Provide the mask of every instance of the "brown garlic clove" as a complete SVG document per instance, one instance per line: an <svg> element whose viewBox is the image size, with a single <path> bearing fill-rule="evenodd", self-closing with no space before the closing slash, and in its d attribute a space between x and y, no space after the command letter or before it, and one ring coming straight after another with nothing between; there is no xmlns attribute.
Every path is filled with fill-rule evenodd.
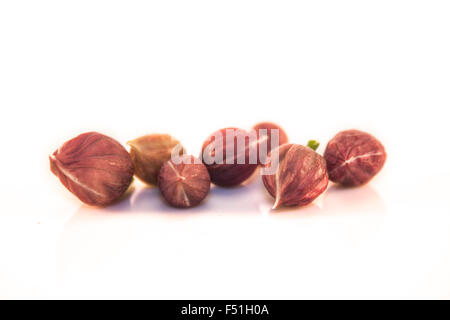
<svg viewBox="0 0 450 320"><path fill-rule="evenodd" d="M331 181L347 186L357 186L362 185L370 181L383 167L387 156L384 147L380 141L368 133L357 130L348 130L338 133L328 144L324 154L327 164L328 175Z"/></svg>
<svg viewBox="0 0 450 320"><path fill-rule="evenodd" d="M80 135L66 142L50 156L50 167L52 172L59 178L63 185L83 202L89 205L96 206L105 206L110 204L119 199L125 192L132 181L133 175L133 165L130 157L127 151L120 143L113 139L100 133L93 132L89 132Z"/></svg>
<svg viewBox="0 0 450 320"><path fill-rule="evenodd" d="M171 157L173 150L179 155L184 154L184 150L179 141L166 134L152 134L143 136L128 142L130 149L130 155L135 168L135 175L142 181L151 185L156 185L157 183L159 171L164 162L168 161Z"/></svg>
<svg viewBox="0 0 450 320"><path fill-rule="evenodd" d="M175 164L173 160L169 160L163 164L160 170L158 178L158 185L162 195L171 206L186 208L198 205L208 194L210 190L210 177L207 169L203 163L198 159L192 156L184 155L179 158L181 163Z"/></svg>
<svg viewBox="0 0 450 320"><path fill-rule="evenodd" d="M257 168L257 149L256 144L250 143L250 139L249 132L236 128L224 128L213 133L204 143L202 147L202 160L207 168L213 183L220 186L227 187L237 186L249 178ZM231 155L230 159L227 159L227 152ZM231 144L227 144L227 140L234 142ZM223 155L218 157L219 150ZM254 160L249 156L252 154L254 155ZM243 142L241 146L239 140ZM256 134L254 139L256 143ZM229 160L232 162L227 162Z"/></svg>
<svg viewBox="0 0 450 320"><path fill-rule="evenodd" d="M311 149L302 145L290 144L284 144L277 149L276 152L272 151L269 155L269 161L263 168L275 166L275 172L271 174L266 174L262 176L263 182L267 190L275 199L273 209L283 206L302 206L310 203L326 190L328 183L328 179L325 160L317 153Z"/></svg>
<svg viewBox="0 0 450 320"><path fill-rule="evenodd" d="M272 149L272 134L274 130L278 130L278 143L275 141L277 147L282 145L288 142L288 136L282 128L276 124L269 122L264 122L256 124L253 128L253 130L256 130L258 141L258 164L264 165L266 161L267 156ZM264 148L261 146L263 145L267 146ZM264 135L264 130L261 129L266 130ZM262 155L259 155L261 151ZM266 151L264 152L260 150Z"/></svg>

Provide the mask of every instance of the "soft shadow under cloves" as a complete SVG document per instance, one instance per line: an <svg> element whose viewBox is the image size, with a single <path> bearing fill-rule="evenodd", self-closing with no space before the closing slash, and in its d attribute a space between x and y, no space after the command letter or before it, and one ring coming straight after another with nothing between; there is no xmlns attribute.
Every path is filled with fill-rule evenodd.
<svg viewBox="0 0 450 320"><path fill-rule="evenodd" d="M197 214L203 212L204 204L208 202L208 196L197 206L189 208L175 208L170 206L165 200L157 187L142 187L135 192L131 198L131 210L134 212L144 214L161 214L169 216L182 216L187 217L193 214Z"/></svg>
<svg viewBox="0 0 450 320"><path fill-rule="evenodd" d="M383 214L386 210L385 204L382 198L372 186L366 185L359 187L344 187L332 183L324 195L323 202L323 210L324 214L342 213L345 214L358 214L358 215L377 211L378 215Z"/></svg>

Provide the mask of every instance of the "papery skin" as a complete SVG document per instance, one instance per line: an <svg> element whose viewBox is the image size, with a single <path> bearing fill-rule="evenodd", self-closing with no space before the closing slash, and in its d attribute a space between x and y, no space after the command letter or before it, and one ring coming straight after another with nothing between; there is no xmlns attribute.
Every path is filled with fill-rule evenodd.
<svg viewBox="0 0 450 320"><path fill-rule="evenodd" d="M275 199L273 209L283 206L303 206L309 204L327 189L328 183L328 177L326 167L326 163L322 156L311 149L302 145L292 144L284 144L278 148L279 156L279 160L276 173L271 175L262 175L264 185L268 191ZM272 161L278 161L272 155L272 151L269 155L269 162L265 165L270 166Z"/></svg>
<svg viewBox="0 0 450 320"><path fill-rule="evenodd" d="M373 136L365 132L353 129L340 132L333 139L329 141L324 154L327 164L327 168L330 180L345 186L358 186L368 183L383 167L387 156L383 144Z"/></svg>
<svg viewBox="0 0 450 320"><path fill-rule="evenodd" d="M189 208L197 205L209 194L211 181L207 168L201 161L189 155L185 155L181 157L182 161L181 163L175 164L171 159L163 164L160 170L158 178L158 185L162 195L171 206L182 208Z"/></svg>
<svg viewBox="0 0 450 320"><path fill-rule="evenodd" d="M88 132L80 135L66 142L49 157L50 161L50 169L60 180L64 186L84 203L93 206L106 206L116 201L125 193L132 181L134 171L130 156L125 148L117 141L105 135L95 132Z"/></svg>
<svg viewBox="0 0 450 320"><path fill-rule="evenodd" d="M243 164L239 164L235 160L232 164L225 163L227 146L226 143L226 134L227 130L231 130L235 132L240 132L243 134L247 134L246 130L231 127L219 130L212 134L204 143L202 149L202 155L204 152L206 147L212 143L215 143L215 134L222 134L223 154L223 158L221 163L217 163L215 162L211 164L206 163L204 157L202 159L209 172L212 182L218 186L227 187L231 187L239 185L249 178L257 168L257 159L255 159L255 163L250 163L250 148L254 148L255 156L257 149L256 145L251 146L248 137L245 138L245 150L241 150L240 152L244 152L243 156L245 160ZM234 142L234 154L236 160L239 157L237 138L235 135Z"/></svg>
<svg viewBox="0 0 450 320"><path fill-rule="evenodd" d="M258 162L260 165L264 165L266 161L267 156L272 149L271 131L274 129L278 129L278 138L279 136L278 147L288 142L288 137L285 131L278 125L274 123L270 122L262 122L255 125L252 129L256 130L259 143L258 144ZM261 144L265 143L267 147L266 148L267 154L264 156L260 156L260 151L259 149ZM260 133L260 129L267 129L267 139L265 139Z"/></svg>
<svg viewBox="0 0 450 320"><path fill-rule="evenodd" d="M172 152L175 147L180 147L180 155L184 153L184 150L179 141L167 134L149 134L128 142L130 149L130 154L135 170L135 175L143 182L150 185L157 185L159 171L164 162L168 161L171 157Z"/></svg>

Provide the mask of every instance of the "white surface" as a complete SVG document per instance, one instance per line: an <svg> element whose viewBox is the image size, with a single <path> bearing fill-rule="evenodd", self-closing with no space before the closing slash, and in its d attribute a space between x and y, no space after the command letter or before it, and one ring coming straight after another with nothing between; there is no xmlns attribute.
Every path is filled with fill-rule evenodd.
<svg viewBox="0 0 450 320"><path fill-rule="evenodd" d="M448 110L450 103L450 3L446 1L352 1L276 2L244 1L204 1L124 2L114 1L1 1L0 6L0 132L3 138L0 225L0 298L450 298L450 204L447 181L450 176ZM167 132L180 139L190 152L197 155L204 138L214 130L227 126L250 127L260 120L270 120L283 125L293 142L304 143L311 138L322 141L319 153L331 137L341 129L358 128L375 134L385 145L389 156L385 167L372 183L359 189L341 190L333 186L313 204L304 208L269 213L271 203L258 176L239 189L213 189L205 204L195 209L173 210L160 201L158 191L136 184L135 192L121 203L106 210L92 209L81 205L49 171L47 156L63 142L79 133L92 129L113 136L123 143L144 133Z"/></svg>

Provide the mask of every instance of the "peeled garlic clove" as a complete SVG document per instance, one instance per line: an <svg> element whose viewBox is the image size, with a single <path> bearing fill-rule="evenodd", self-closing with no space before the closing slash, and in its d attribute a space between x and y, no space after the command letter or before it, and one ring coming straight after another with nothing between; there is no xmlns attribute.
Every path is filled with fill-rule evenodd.
<svg viewBox="0 0 450 320"><path fill-rule="evenodd" d="M288 136L282 128L276 124L269 122L263 122L255 125L252 129L256 131L258 140L258 164L264 165L267 157L272 148L272 143L277 147L282 145L288 142ZM278 138L278 141L272 141L273 137ZM276 135L273 133L277 130Z"/></svg>
<svg viewBox="0 0 450 320"><path fill-rule="evenodd" d="M263 174L262 178L265 186L268 191L275 199L273 209L283 206L302 206L310 203L326 190L328 183L328 178L325 160L317 153L311 149L302 145L290 144L285 144L276 149L277 152L272 151L269 155L269 162L263 167L266 169L275 166L275 171L271 174Z"/></svg>
<svg viewBox="0 0 450 320"><path fill-rule="evenodd" d="M219 186L226 187L231 187L239 185L249 178L254 172L258 166L257 157L257 144L252 144L249 133L242 129L230 127L219 130L210 135L203 144L202 149L202 160L207 168L213 183Z"/></svg>
<svg viewBox="0 0 450 320"><path fill-rule="evenodd" d="M328 144L324 154L327 164L327 168L330 180L337 183L347 186L357 186L362 185L370 181L383 167L386 160L386 153L384 147L380 141L368 133L357 130L348 130L338 133Z"/></svg>
<svg viewBox="0 0 450 320"><path fill-rule="evenodd" d="M130 147L130 154L135 170L135 175L142 181L151 185L156 185L160 169L164 162L168 161L171 157L173 151L179 155L183 154L184 150L179 141L167 134L150 134L138 138L127 143Z"/></svg>
<svg viewBox="0 0 450 320"><path fill-rule="evenodd" d="M187 208L198 205L208 194L210 190L210 177L206 166L198 159L192 156L185 155L180 158L180 162L176 163L171 160L166 161L161 168L158 179L158 186L163 196L169 204L175 207Z"/></svg>
<svg viewBox="0 0 450 320"><path fill-rule="evenodd" d="M80 135L66 142L49 157L51 171L59 178L63 185L83 202L89 205L96 206L105 206L111 204L122 196L128 188L132 180L134 170L130 157L127 151L119 142L105 135L95 132L89 132Z"/></svg>

